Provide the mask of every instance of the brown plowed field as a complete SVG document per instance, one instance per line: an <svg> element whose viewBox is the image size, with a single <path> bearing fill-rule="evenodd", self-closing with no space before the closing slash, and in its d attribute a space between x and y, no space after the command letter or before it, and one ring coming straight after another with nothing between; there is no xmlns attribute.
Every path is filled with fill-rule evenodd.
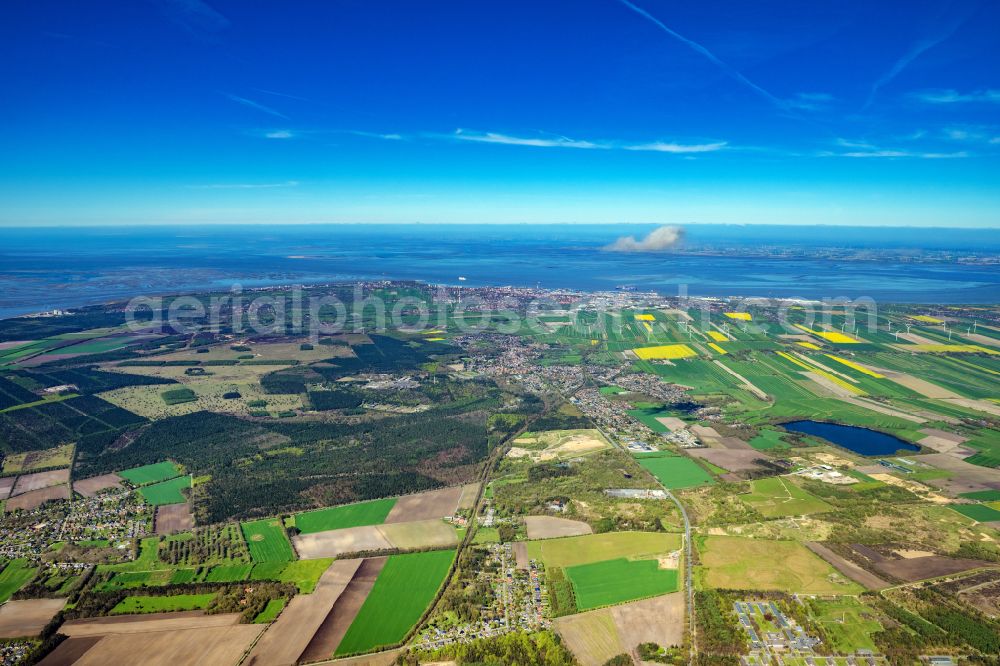
<svg viewBox="0 0 1000 666"><path fill-rule="evenodd" d="M326 659L333 655L371 590L388 557L377 557L365 559L344 591L337 600L299 659L304 662Z"/></svg>
<svg viewBox="0 0 1000 666"><path fill-rule="evenodd" d="M85 497L91 497L95 495L100 491L110 488L121 488L122 478L113 473L101 475L72 482L74 491Z"/></svg>
<svg viewBox="0 0 1000 666"><path fill-rule="evenodd" d="M155 533L159 535L164 535L189 530L194 527L194 517L191 511L189 503L182 504L162 505L157 507L155 515Z"/></svg>
<svg viewBox="0 0 1000 666"><path fill-rule="evenodd" d="M463 492L463 486L451 487L404 496L399 498L386 518L385 523L395 523L434 519L454 515Z"/></svg>
<svg viewBox="0 0 1000 666"><path fill-rule="evenodd" d="M889 587L889 583L862 568L821 544L814 542L806 542L805 544L810 550L824 559L845 576L871 590L876 590Z"/></svg>
<svg viewBox="0 0 1000 666"><path fill-rule="evenodd" d="M246 662L246 666L290 666L298 661L320 627L363 563L362 559L336 560L322 575L314 592L307 595L297 595L291 600L275 622L271 624L257 643Z"/></svg>

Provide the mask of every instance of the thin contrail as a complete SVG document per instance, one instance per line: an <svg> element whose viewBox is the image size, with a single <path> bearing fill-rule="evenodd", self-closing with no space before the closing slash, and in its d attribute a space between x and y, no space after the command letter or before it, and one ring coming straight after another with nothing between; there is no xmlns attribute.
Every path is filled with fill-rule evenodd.
<svg viewBox="0 0 1000 666"><path fill-rule="evenodd" d="M925 39L916 43L900 58L893 65L891 69L873 83L869 96L861 110L867 110L873 102L880 89L891 81L923 53L951 37L965 21L967 17L958 17L944 33L936 37Z"/></svg>
<svg viewBox="0 0 1000 666"><path fill-rule="evenodd" d="M733 67L719 58L704 46L676 32L645 10L626 0L618 0L624 5L641 16L652 22L666 33L689 47L709 60L724 71L729 76L750 89L784 111L791 111L786 103L749 79Z"/></svg>

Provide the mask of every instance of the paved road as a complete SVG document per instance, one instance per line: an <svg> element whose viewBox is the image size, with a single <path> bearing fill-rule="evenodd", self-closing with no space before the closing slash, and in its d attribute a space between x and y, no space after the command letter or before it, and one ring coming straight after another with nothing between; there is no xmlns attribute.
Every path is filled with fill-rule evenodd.
<svg viewBox="0 0 1000 666"><path fill-rule="evenodd" d="M689 624L690 644L690 659L693 664L695 652L695 626L692 573L693 565L691 532L689 518L683 505L673 494L670 490L664 487L667 496L673 501L680 511L684 525L685 535L685 572L687 595L687 612Z"/></svg>

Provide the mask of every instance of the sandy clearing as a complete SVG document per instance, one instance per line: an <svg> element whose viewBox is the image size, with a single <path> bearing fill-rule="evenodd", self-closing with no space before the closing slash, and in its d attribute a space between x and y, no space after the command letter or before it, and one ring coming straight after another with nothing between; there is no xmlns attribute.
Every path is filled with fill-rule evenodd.
<svg viewBox="0 0 1000 666"><path fill-rule="evenodd" d="M31 491L12 498L7 500L4 506L4 511L13 511L17 509L30 510L42 505L47 501L59 499L70 499L70 494L68 485L57 485Z"/></svg>
<svg viewBox="0 0 1000 666"><path fill-rule="evenodd" d="M0 638L12 638L37 635L45 626L64 606L67 600L63 598L55 599L33 599L8 601L0 607Z"/></svg>
<svg viewBox="0 0 1000 666"><path fill-rule="evenodd" d="M395 523L434 519L454 515L463 491L463 486L454 486L405 496L399 498L386 518L385 523Z"/></svg>
<svg viewBox="0 0 1000 666"><path fill-rule="evenodd" d="M376 526L361 526L294 536L292 540L296 551L301 559L315 559L327 557L336 557L342 554L362 551L391 549L393 546Z"/></svg>
<svg viewBox="0 0 1000 666"><path fill-rule="evenodd" d="M237 664L246 649L264 628L260 625L243 624L231 626L189 629L174 631L162 631L129 635L119 634L106 636L83 654L76 664L80 666L105 666L109 664L124 664L141 663L145 666L192 666Z"/></svg>
<svg viewBox="0 0 1000 666"><path fill-rule="evenodd" d="M385 539L397 548L406 549L453 546L458 544L458 537L455 528L439 519L388 524L376 526Z"/></svg>
<svg viewBox="0 0 1000 666"><path fill-rule="evenodd" d="M123 479L116 474L111 473L74 481L73 484L73 490L84 497L92 497L102 490L113 488L120 488L123 481Z"/></svg>
<svg viewBox="0 0 1000 666"><path fill-rule="evenodd" d="M170 632L191 630L201 628L230 627L239 623L240 615L236 613L212 615L207 615L202 611L185 611L179 612L113 616L71 620L64 623L59 632L71 637L101 636L115 634L145 634L157 632Z"/></svg>
<svg viewBox="0 0 1000 666"><path fill-rule="evenodd" d="M5 499L8 497L13 487L17 477L11 476L9 477L0 477L0 500Z"/></svg>
<svg viewBox="0 0 1000 666"><path fill-rule="evenodd" d="M156 507L155 518L155 534L164 535L189 530L194 527L194 516L191 510L190 502L182 504L164 505Z"/></svg>
<svg viewBox="0 0 1000 666"><path fill-rule="evenodd" d="M275 622L271 624L255 646L245 663L248 666L289 666L297 662L324 621L363 563L362 559L336 560L321 577L314 592L308 595L297 595L291 600Z"/></svg>
<svg viewBox="0 0 1000 666"><path fill-rule="evenodd" d="M643 642L653 642L663 646L681 645L683 641L685 609L684 593L679 592L669 594L612 607L610 613L618 632L620 640L626 650L633 651Z"/></svg>
<svg viewBox="0 0 1000 666"><path fill-rule="evenodd" d="M889 583L836 553L822 544L815 542L805 542L806 547L823 559L848 578L870 590L876 590L889 587Z"/></svg>
<svg viewBox="0 0 1000 666"><path fill-rule="evenodd" d="M48 487L68 483L70 476L70 471L67 467L66 469L53 470L22 475L18 477L10 496L15 496Z"/></svg>
<svg viewBox="0 0 1000 666"><path fill-rule="evenodd" d="M527 535L529 539L539 539L581 535L594 533L592 529L586 522L548 516L528 516L524 518L527 529Z"/></svg>
<svg viewBox="0 0 1000 666"><path fill-rule="evenodd" d="M345 589L335 602L332 608L298 659L305 662L329 658L333 655L349 628L374 585L388 558L383 557L365 559Z"/></svg>
<svg viewBox="0 0 1000 666"><path fill-rule="evenodd" d="M941 495L934 491L929 487L921 483L907 479L903 479L884 472L870 474L871 478L884 483L905 489L915 494L925 500L938 504L951 504L952 500Z"/></svg>

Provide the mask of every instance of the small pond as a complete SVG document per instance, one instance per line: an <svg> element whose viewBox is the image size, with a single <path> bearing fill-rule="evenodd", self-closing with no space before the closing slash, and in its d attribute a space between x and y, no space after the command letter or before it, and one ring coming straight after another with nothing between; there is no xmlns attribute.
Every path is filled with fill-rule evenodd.
<svg viewBox="0 0 1000 666"><path fill-rule="evenodd" d="M816 436L859 454L867 456L881 456L895 454L898 450L913 451L919 451L920 447L894 436L868 429L859 427L807 420L801 420L781 424L786 430Z"/></svg>

